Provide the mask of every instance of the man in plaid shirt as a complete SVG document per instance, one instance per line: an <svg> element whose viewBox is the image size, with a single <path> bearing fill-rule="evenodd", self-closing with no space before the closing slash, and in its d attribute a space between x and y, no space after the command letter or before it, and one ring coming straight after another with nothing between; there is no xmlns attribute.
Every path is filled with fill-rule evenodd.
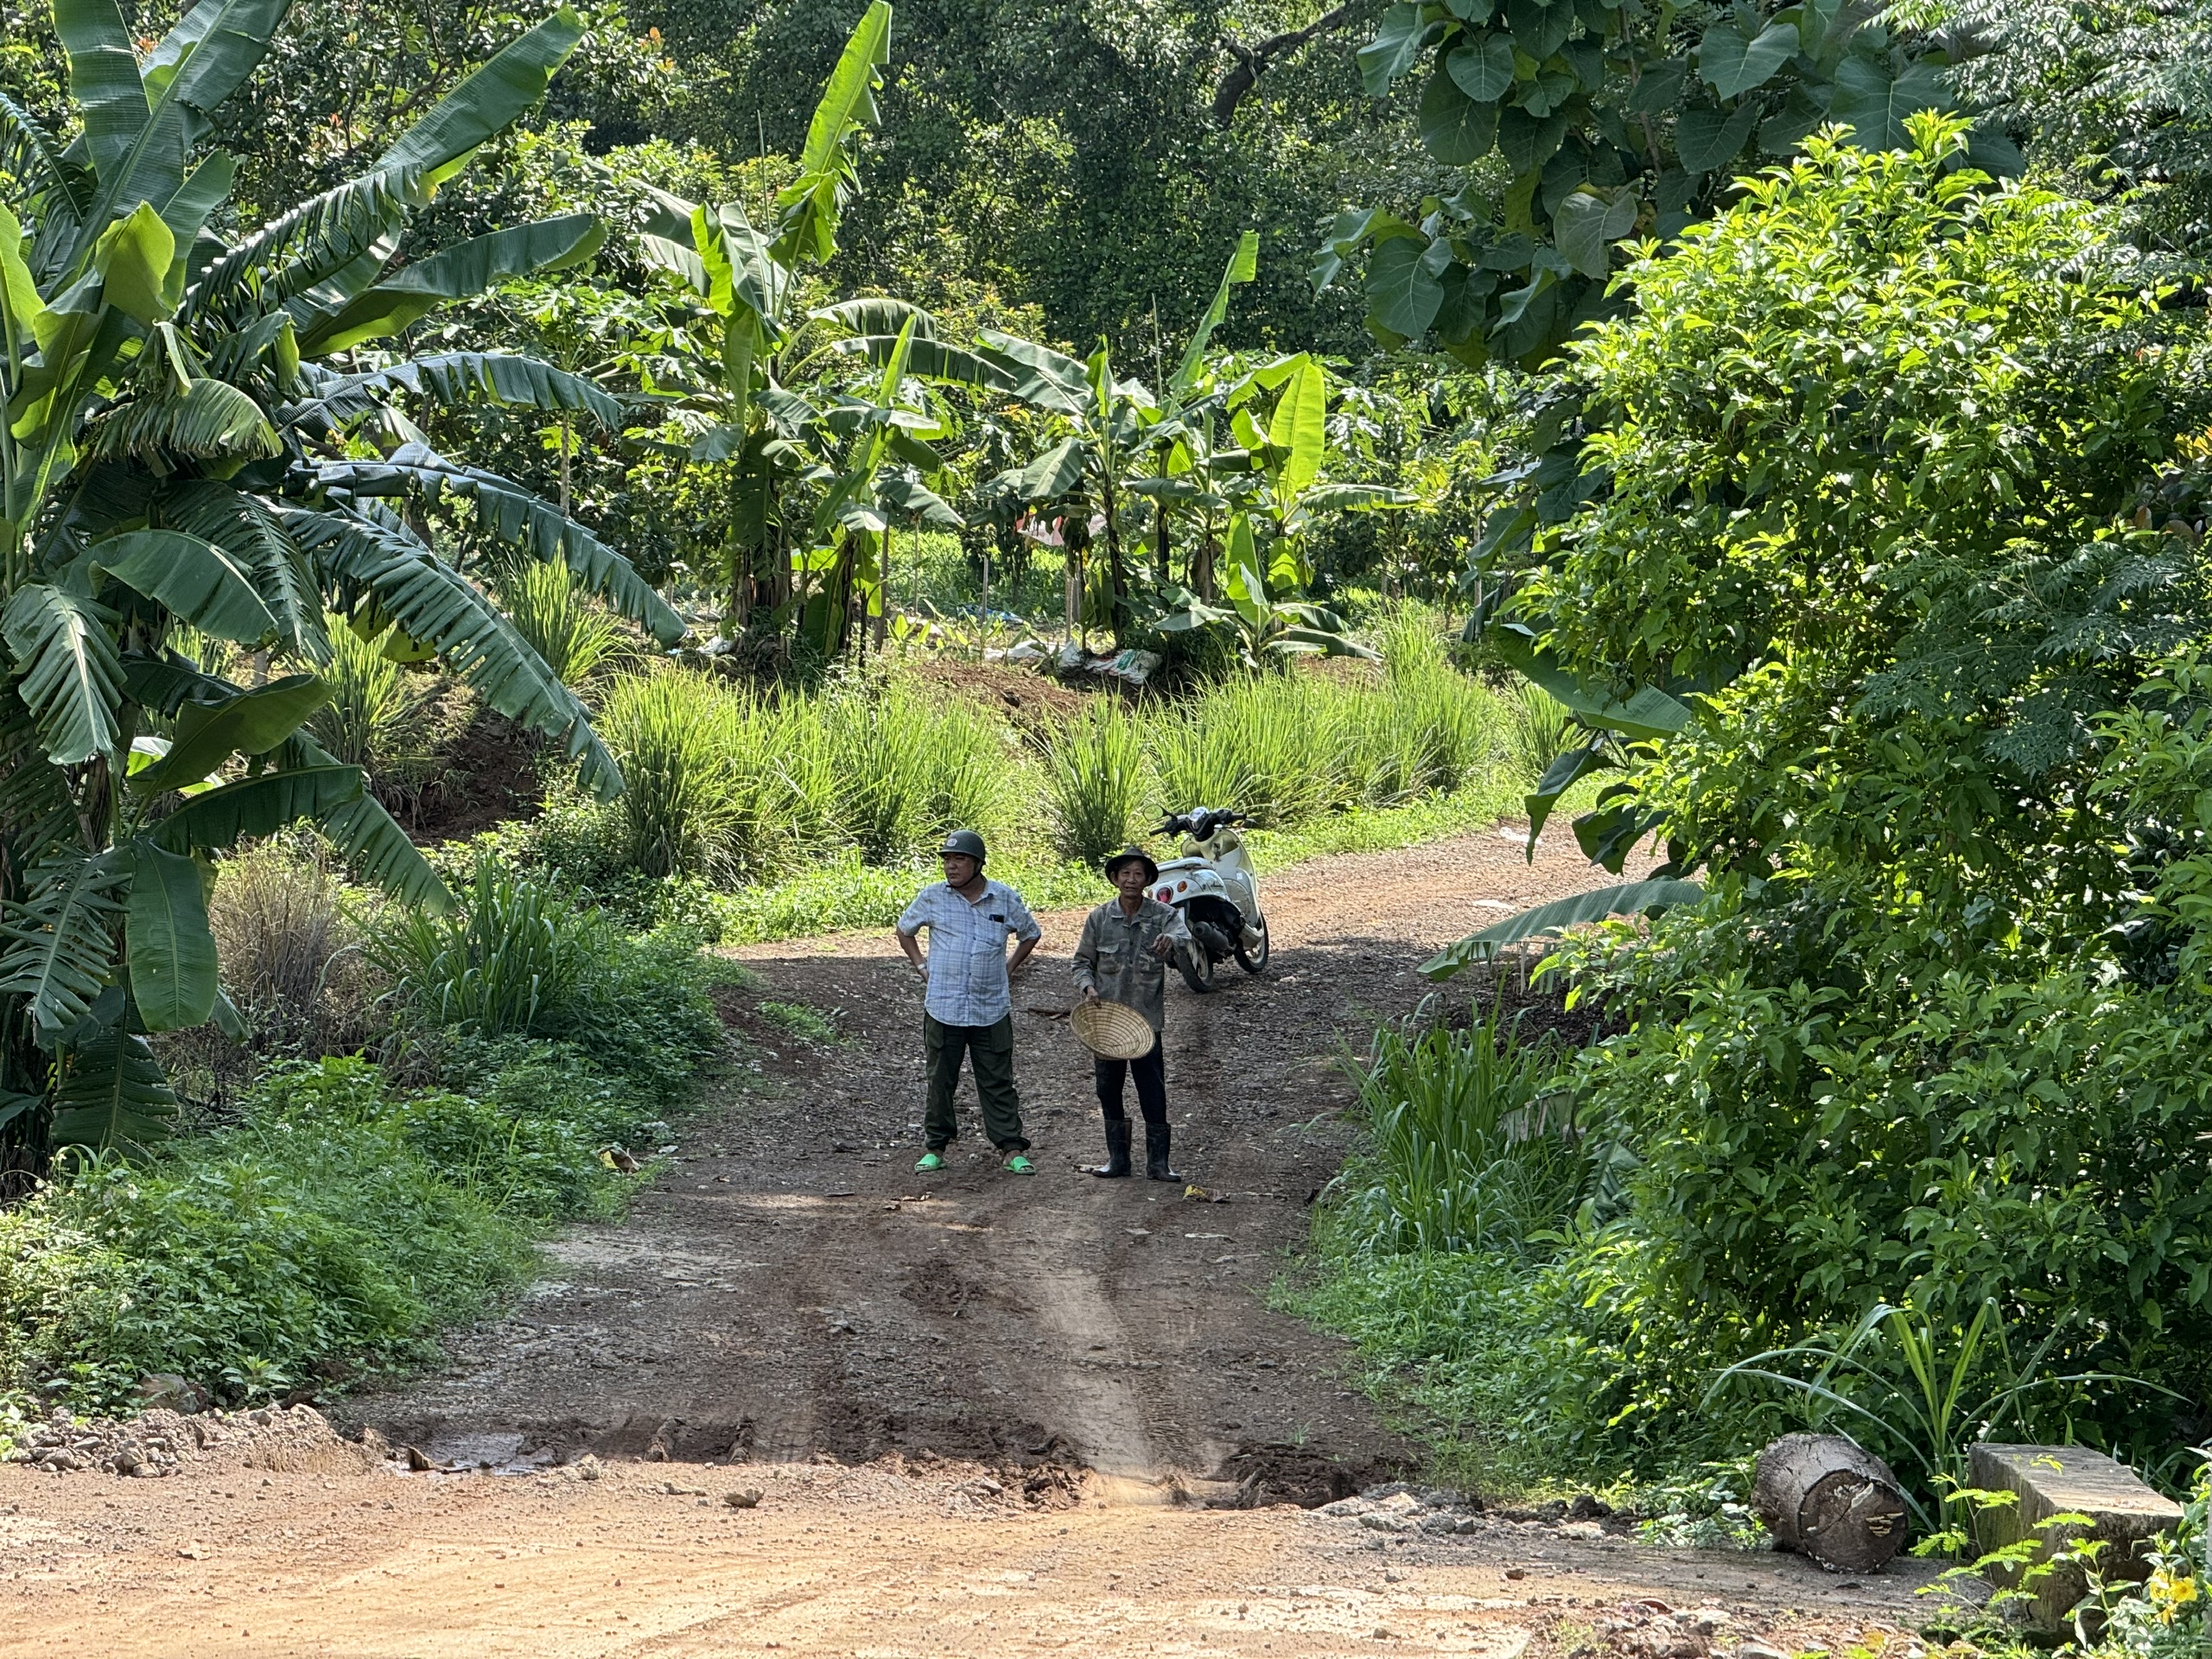
<svg viewBox="0 0 2212 1659"><path fill-rule="evenodd" d="M957 1135L954 1097L963 1054L971 1061L987 1135L1003 1155L1008 1173L1032 1174L1014 1077L1014 1043L1009 975L1027 962L1042 931L1017 893L983 876L986 844L973 830L955 830L941 847L944 881L923 889L896 924L899 946L925 984L924 1029L928 1075L925 1154L914 1167L921 1173L944 1168L944 1149ZM917 942L924 927L931 935L926 958ZM1010 959L1006 950L1009 938L1017 942Z"/></svg>

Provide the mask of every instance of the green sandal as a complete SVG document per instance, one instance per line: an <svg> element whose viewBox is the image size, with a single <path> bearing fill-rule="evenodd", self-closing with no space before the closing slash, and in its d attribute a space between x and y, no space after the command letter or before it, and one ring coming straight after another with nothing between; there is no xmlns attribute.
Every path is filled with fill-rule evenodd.
<svg viewBox="0 0 2212 1659"><path fill-rule="evenodd" d="M945 1166L945 1160L938 1151L931 1150L925 1153L913 1166L916 1173L928 1173L941 1170Z"/></svg>
<svg viewBox="0 0 2212 1659"><path fill-rule="evenodd" d="M1007 1173L1025 1175L1035 1174L1035 1166L1023 1154L1016 1153L1007 1159L1003 1166Z"/></svg>

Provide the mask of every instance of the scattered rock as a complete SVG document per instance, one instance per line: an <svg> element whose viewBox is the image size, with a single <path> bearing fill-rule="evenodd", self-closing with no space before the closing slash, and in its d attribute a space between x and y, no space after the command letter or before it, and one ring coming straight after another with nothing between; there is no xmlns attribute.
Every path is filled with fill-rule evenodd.
<svg viewBox="0 0 2212 1659"><path fill-rule="evenodd" d="M1402 1533L1412 1530L1412 1523L1402 1514L1382 1510L1371 1510L1357 1516L1359 1526L1379 1532Z"/></svg>
<svg viewBox="0 0 2212 1659"><path fill-rule="evenodd" d="M1355 1496L1334 1501L1320 1506L1314 1512L1323 1516L1343 1518L1356 1517L1366 1512L1372 1507L1368 1499Z"/></svg>
<svg viewBox="0 0 2212 1659"><path fill-rule="evenodd" d="M596 1481L603 1478L603 1467L595 1455L588 1452L572 1463L561 1467L560 1473L563 1478L573 1480Z"/></svg>
<svg viewBox="0 0 2212 1659"><path fill-rule="evenodd" d="M1504 1576L1510 1580L1524 1580L1528 1575L1525 1568L1516 1567L1510 1567L1505 1570Z"/></svg>
<svg viewBox="0 0 2212 1659"><path fill-rule="evenodd" d="M1614 1512L1611 1506L1591 1494L1583 1494L1573 1499L1567 1512L1568 1520L1579 1522L1597 1521L1611 1517Z"/></svg>
<svg viewBox="0 0 2212 1659"><path fill-rule="evenodd" d="M725 1504L734 1509L747 1510L756 1508L761 1503L764 1494L760 1489L746 1489L740 1491L732 1491L725 1493L723 1499Z"/></svg>
<svg viewBox="0 0 2212 1659"><path fill-rule="evenodd" d="M153 1408L131 1420L75 1420L63 1408L28 1433L9 1457L55 1474L98 1471L124 1478L157 1478L175 1475L188 1465L219 1461L242 1466L325 1473L355 1473L373 1467L376 1453L341 1439L318 1411L304 1406L257 1408L245 1413L182 1413L165 1408Z"/></svg>
<svg viewBox="0 0 2212 1659"><path fill-rule="evenodd" d="M1387 1511L1399 1515L1409 1515L1418 1511L1423 1507L1421 1500L1410 1492L1402 1490L1383 1499L1379 1507Z"/></svg>
<svg viewBox="0 0 2212 1659"><path fill-rule="evenodd" d="M1735 1650L1736 1659L1792 1659L1792 1656L1769 1645L1755 1642L1747 1642L1738 1645Z"/></svg>
<svg viewBox="0 0 2212 1659"><path fill-rule="evenodd" d="M1558 1530L1561 1537L1588 1541L1604 1540L1605 1535L1603 1528L1592 1521L1570 1521L1560 1525Z"/></svg>

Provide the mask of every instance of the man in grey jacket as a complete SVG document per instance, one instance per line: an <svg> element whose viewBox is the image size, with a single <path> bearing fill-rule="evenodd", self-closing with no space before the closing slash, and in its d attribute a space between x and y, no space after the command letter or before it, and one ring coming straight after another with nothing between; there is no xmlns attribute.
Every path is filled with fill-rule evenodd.
<svg viewBox="0 0 2212 1659"><path fill-rule="evenodd" d="M1125 1077L1132 1072L1146 1128L1147 1176L1155 1180L1181 1180L1171 1165L1162 1045L1166 963L1189 934L1180 912L1147 896L1147 890L1159 877L1158 865L1141 849L1132 846L1106 860L1103 869L1119 896L1090 912L1073 955L1073 979L1084 1001L1104 1000L1122 1003L1141 1013L1155 1034L1150 1053L1132 1061L1095 1056L1094 1079L1104 1120L1108 1160L1090 1172L1104 1179L1129 1176L1131 1130L1122 1104Z"/></svg>

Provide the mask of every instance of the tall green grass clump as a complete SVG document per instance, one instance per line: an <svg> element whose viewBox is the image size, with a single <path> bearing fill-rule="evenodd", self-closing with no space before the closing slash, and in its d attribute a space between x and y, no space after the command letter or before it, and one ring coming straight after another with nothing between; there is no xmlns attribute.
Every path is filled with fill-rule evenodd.
<svg viewBox="0 0 2212 1659"><path fill-rule="evenodd" d="M1523 1043L1513 1024L1496 1013L1462 1032L1435 1027L1417 1034L1408 1025L1385 1027L1379 1033L1357 1084L1373 1144L1373 1181L1351 1201L1369 1219L1373 1247L1385 1252L1520 1249L1531 1236L1556 1228L1591 1190L1597 1166L1590 1145L1573 1118L1571 1096L1562 1084L1562 1052L1549 1042Z"/></svg>
<svg viewBox="0 0 2212 1659"><path fill-rule="evenodd" d="M628 637L614 616L591 598L564 563L531 561L518 564L502 575L498 584L505 612L516 629L564 685L579 686L601 667L612 665L627 652Z"/></svg>
<svg viewBox="0 0 2212 1659"><path fill-rule="evenodd" d="M1069 858L1096 865L1127 843L1147 787L1147 772L1142 731L1116 698L1098 700L1052 733L1045 755L1047 808L1058 850Z"/></svg>
<svg viewBox="0 0 2212 1659"><path fill-rule="evenodd" d="M372 932L370 949L378 966L391 977L397 997L424 1023L491 1036L543 1032L559 1025L591 960L613 950L609 927L594 912L574 908L550 882L512 873L489 858L480 858L454 909L444 916L414 908L394 908Z"/></svg>
<svg viewBox="0 0 2212 1659"><path fill-rule="evenodd" d="M598 729L623 770L624 790L613 806L623 827L626 857L631 867L652 877L723 873L735 860L733 847L747 813L738 783L755 723L747 698L701 675L670 670L620 678L597 719Z"/></svg>
<svg viewBox="0 0 2212 1659"><path fill-rule="evenodd" d="M963 701L934 698L902 679L852 683L829 692L819 706L843 830L872 862L887 862L910 856L943 832L955 827L983 827L1001 821L1007 790L1015 775L1007 735L1002 723Z"/></svg>
<svg viewBox="0 0 2212 1659"><path fill-rule="evenodd" d="M1548 766L1576 740L1577 728L1566 706L1547 691L1530 682L1522 681L1511 694L1510 709L1513 752L1520 771L1532 780L1539 779Z"/></svg>
<svg viewBox="0 0 2212 1659"><path fill-rule="evenodd" d="M330 701L311 716L307 725L318 743L338 760L378 773L407 773L423 765L429 740L428 684L418 685L402 665L387 657L381 643L364 640L342 617L325 618L332 653L329 662L317 670L334 693Z"/></svg>

